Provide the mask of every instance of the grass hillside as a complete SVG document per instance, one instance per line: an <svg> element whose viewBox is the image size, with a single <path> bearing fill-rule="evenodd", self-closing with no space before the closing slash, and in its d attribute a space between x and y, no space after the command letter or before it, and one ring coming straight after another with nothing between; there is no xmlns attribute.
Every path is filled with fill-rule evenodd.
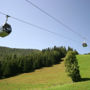
<svg viewBox="0 0 90 90"><path fill-rule="evenodd" d="M81 76L82 76L82 81L80 82L69 84L61 85L63 86L60 85L50 88L44 90L90 90L90 55L78 55L77 58L79 63Z"/></svg>
<svg viewBox="0 0 90 90"><path fill-rule="evenodd" d="M62 62L59 64L55 65L52 67L47 67L40 69L34 71L36 72L29 73L25 73L20 75L5 79L0 80L0 90L90 90L90 55L78 55L77 58L79 63L81 76L82 77L82 81L77 83L73 83L71 79L69 78L65 72L64 62Z"/></svg>
<svg viewBox="0 0 90 90"><path fill-rule="evenodd" d="M52 67L48 67L36 70L35 72L30 73L26 73L13 77L6 79L0 80L0 90L39 90L41 88L46 88L54 86L61 85L69 83L72 83L72 80L69 78L68 78L66 73L65 72L64 62L63 62L60 64L55 65Z"/></svg>

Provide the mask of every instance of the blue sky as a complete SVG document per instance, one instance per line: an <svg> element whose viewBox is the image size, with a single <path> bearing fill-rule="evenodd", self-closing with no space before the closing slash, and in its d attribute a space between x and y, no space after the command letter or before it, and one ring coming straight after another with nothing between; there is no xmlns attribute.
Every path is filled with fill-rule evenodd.
<svg viewBox="0 0 90 90"><path fill-rule="evenodd" d="M31 0L32 2L53 16L60 20L65 24L69 26L69 27L73 29L73 31L80 33L81 35L86 37L87 38L86 41L88 43L88 47L84 48L82 47L82 43L84 40L83 38L77 35L77 34L70 31L62 25L59 24L49 17L28 3L24 0L1 0L0 3L0 11L1 11L7 14L15 17L37 25L48 29L61 35L59 36L53 35L52 33L46 32L39 29L23 23L17 21L11 18L9 18L8 23L12 25L12 33L8 36L4 38L0 38L0 46L4 46L14 48L25 48L40 49L40 50L48 47L59 46L63 46L67 47L70 46L75 49L79 51L81 54L90 52L90 31L90 0ZM5 20L5 16L4 16L0 14L0 25L4 25L3 24Z"/></svg>

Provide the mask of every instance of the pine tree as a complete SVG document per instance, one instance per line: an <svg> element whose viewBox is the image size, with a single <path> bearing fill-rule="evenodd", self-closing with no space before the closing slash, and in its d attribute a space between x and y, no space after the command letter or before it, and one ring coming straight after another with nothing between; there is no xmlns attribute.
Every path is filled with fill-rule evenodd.
<svg viewBox="0 0 90 90"><path fill-rule="evenodd" d="M74 82L80 81L81 78L78 64L76 57L75 52L71 51L69 51L66 56L65 58L65 62L66 72L68 73L68 77L69 75L73 81Z"/></svg>

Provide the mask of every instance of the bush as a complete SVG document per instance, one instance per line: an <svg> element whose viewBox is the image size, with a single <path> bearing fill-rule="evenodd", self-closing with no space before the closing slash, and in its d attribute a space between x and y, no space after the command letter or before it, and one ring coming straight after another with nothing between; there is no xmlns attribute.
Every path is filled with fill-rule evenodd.
<svg viewBox="0 0 90 90"><path fill-rule="evenodd" d="M78 63L77 61L75 52L71 51L69 51L66 56L65 58L65 62L66 72L68 73L68 77L69 75L73 81L74 82L80 81L81 79L79 68Z"/></svg>

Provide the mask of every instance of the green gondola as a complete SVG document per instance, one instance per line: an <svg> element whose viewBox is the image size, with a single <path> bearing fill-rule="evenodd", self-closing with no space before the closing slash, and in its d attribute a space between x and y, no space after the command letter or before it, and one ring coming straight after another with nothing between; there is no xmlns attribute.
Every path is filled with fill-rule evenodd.
<svg viewBox="0 0 90 90"><path fill-rule="evenodd" d="M83 42L82 46L85 47L87 47L87 43L85 42Z"/></svg>
<svg viewBox="0 0 90 90"><path fill-rule="evenodd" d="M9 35L12 31L11 25L7 23L7 22L9 16L7 14L6 19L6 21L4 25L0 27L0 37L4 37Z"/></svg>

